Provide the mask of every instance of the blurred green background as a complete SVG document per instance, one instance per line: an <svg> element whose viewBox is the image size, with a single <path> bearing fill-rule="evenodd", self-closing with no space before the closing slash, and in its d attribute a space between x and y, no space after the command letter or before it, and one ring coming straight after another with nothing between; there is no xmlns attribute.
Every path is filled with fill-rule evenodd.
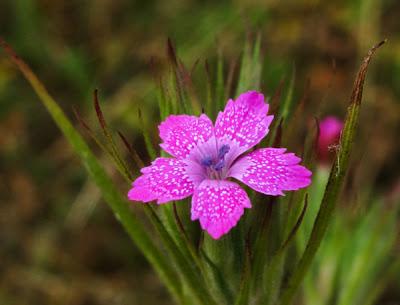
<svg viewBox="0 0 400 305"><path fill-rule="evenodd" d="M165 69L167 36L172 39L183 62L189 67L196 65L200 85L206 58L213 70L218 54L222 55L227 67L239 61L245 42L261 35L264 60L261 85L266 95L271 97L282 78L289 79L295 70L295 97L301 97L306 85L310 80L310 99L306 109L310 118L332 114L343 118L356 71L362 57L371 46L386 37L388 41L376 57L368 75L361 118L361 131L357 140L357 170L345 190L363 186L360 197L379 196L391 202L399 202L400 184L399 176L400 90L400 2L395 0L322 1L314 0L263 1L259 0L213 1L149 0L145 1L109 0L68 1L52 0L1 0L0 5L0 33L32 67L69 116L74 119L72 107L76 107L92 126L97 126L91 100L93 89L99 88L104 113L113 129L124 133L147 162L136 112L141 109L147 127L153 128L155 143L158 120L156 89L152 69L161 74ZM88 180L84 170L27 83L4 55L0 52L0 304L73 304L78 305L101 304L171 304L166 291L101 199L96 187ZM400 304L399 281L389 284L378 304ZM121 179L121 191L125 193L128 187ZM399 255L400 247L397 242L393 255ZM322 114L312 111L322 104ZM346 209L345 201L340 207Z"/></svg>

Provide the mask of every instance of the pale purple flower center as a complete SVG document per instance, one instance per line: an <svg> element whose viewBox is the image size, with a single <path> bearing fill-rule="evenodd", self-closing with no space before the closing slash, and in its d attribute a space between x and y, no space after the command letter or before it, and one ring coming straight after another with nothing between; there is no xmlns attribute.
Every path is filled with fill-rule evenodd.
<svg viewBox="0 0 400 305"><path fill-rule="evenodd" d="M207 174L208 177L212 179L223 179L221 175L222 171L225 167L226 163L225 158L226 154L230 151L230 146L226 144L225 144L218 148L217 156L207 155L203 157L202 158L200 162L201 166L206 170Z"/></svg>
<svg viewBox="0 0 400 305"><path fill-rule="evenodd" d="M227 139L219 139L212 137L207 141L198 145L192 149L186 161L187 165L187 174L195 184L197 184L206 179L215 180L222 180L227 179L231 166L238 156L243 152L243 148L240 148L238 143Z"/></svg>
<svg viewBox="0 0 400 305"><path fill-rule="evenodd" d="M220 171L225 165L225 155L229 152L230 148L229 145L225 144L223 146L218 149L218 153L216 158L210 155L208 155L202 158L201 162L200 162L203 167L208 168L212 168L213 170Z"/></svg>

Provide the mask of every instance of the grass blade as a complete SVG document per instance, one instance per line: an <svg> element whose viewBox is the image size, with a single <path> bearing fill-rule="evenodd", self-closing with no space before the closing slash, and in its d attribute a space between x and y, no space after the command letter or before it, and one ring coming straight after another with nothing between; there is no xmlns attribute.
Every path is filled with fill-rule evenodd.
<svg viewBox="0 0 400 305"><path fill-rule="evenodd" d="M218 303L214 300L209 291L205 282L199 272L200 271L197 265L192 263L189 256L191 252L185 248L186 257L183 253L181 248L177 244L167 230L156 213L149 205L145 205L145 210L164 243L167 250L174 259L179 272L183 279L183 283L190 289L191 296L202 305L217 305Z"/></svg>
<svg viewBox="0 0 400 305"><path fill-rule="evenodd" d="M279 114L279 118L282 118L287 121L291 115L292 113L294 101L293 95L294 93L294 88L296 73L295 67L293 65L292 73L289 84L288 91L284 100L281 104L281 106Z"/></svg>
<svg viewBox="0 0 400 305"><path fill-rule="evenodd" d="M118 131L118 134L120 138L130 155L134 161L138 169L139 170L144 167L144 163L140 157L137 152L122 133Z"/></svg>
<svg viewBox="0 0 400 305"><path fill-rule="evenodd" d="M139 107L138 112L138 116L140 123L141 129L144 139L146 148L149 155L152 160L153 160L157 157L157 153L152 142L151 136L150 135L145 127L145 123L143 119L142 113Z"/></svg>
<svg viewBox="0 0 400 305"><path fill-rule="evenodd" d="M44 86L26 63L20 59L13 49L6 42L0 38L0 44L31 85L50 114L84 164L91 177L101 190L105 200L109 204L117 219L121 223L132 239L157 271L160 277L176 300L183 304L182 286L178 275L171 266L170 262L155 245L144 227L132 212L128 204L117 189L84 140L71 123L62 110L48 92ZM183 256L155 213L149 205L145 205L145 211L161 236L164 243L173 257L187 284L192 294L196 301L203 305L214 305L218 304L212 298L198 274L194 272L190 262Z"/></svg>
<svg viewBox="0 0 400 305"><path fill-rule="evenodd" d="M215 118L217 113L221 109L217 109L219 105L223 104L226 100L225 88L224 71L224 63L223 58L221 52L218 53L217 63L216 80L214 101L212 111L213 109L213 117Z"/></svg>
<svg viewBox="0 0 400 305"><path fill-rule="evenodd" d="M350 100L350 104L348 108L346 120L340 141L340 148L336 155L335 161L333 165L324 195L309 241L297 267L291 276L280 298L280 304L285 305L291 304L297 290L310 266L313 259L320 245L333 214L337 199L347 171L349 158L357 126L361 102L364 83L368 66L373 55L378 48L386 42L382 41L371 49L363 61L356 78Z"/></svg>
<svg viewBox="0 0 400 305"><path fill-rule="evenodd" d="M246 246L246 249L245 260L243 268L242 277L239 289L239 292L236 298L235 305L245 305L249 303L250 289L250 281L249 281L251 269L250 271L250 263L251 259L250 246L247 238Z"/></svg>
<svg viewBox="0 0 400 305"><path fill-rule="evenodd" d="M133 178L125 162L119 153L113 137L111 132L107 124L102 111L100 105L98 98L98 90L96 89L93 94L94 107L96 112L99 123L103 132L105 138L108 144L109 150L114 161L119 170L128 181L132 181Z"/></svg>
<svg viewBox="0 0 400 305"><path fill-rule="evenodd" d="M301 225L305 215L308 205L308 196L306 193L305 198L303 208L295 224L291 230L287 238L280 249L279 248L279 252L284 252L290 243L296 235L297 232Z"/></svg>
<svg viewBox="0 0 400 305"><path fill-rule="evenodd" d="M117 218L121 223L131 238L143 253L153 266L169 290L176 300L182 300L182 295L181 286L178 280L178 276L172 268L170 262L163 256L161 252L155 245L144 227L134 215L125 199L121 195L86 143L73 126L62 110L50 95L46 89L29 67L1 37L0 40L0 45L29 82L43 104L44 105L75 151L81 159L92 179L101 190L105 200L109 205Z"/></svg>
<svg viewBox="0 0 400 305"><path fill-rule="evenodd" d="M260 53L261 49L261 39L259 34L252 49L250 42L247 42L244 47L243 55L241 64L240 68L240 72L239 79L236 91L236 96L246 91L251 90L259 90L260 85L262 62Z"/></svg>

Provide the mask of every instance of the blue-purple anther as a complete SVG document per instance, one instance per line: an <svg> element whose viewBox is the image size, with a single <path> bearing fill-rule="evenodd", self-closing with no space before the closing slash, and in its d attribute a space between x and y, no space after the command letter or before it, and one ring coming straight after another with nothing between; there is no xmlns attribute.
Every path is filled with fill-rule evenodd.
<svg viewBox="0 0 400 305"><path fill-rule="evenodd" d="M230 148L229 145L224 144L219 148L217 157L218 158L214 159L210 156L207 156L201 160L201 165L205 167L210 167L214 170L216 171L220 171L224 168L225 164L225 155L229 152Z"/></svg>
<svg viewBox="0 0 400 305"><path fill-rule="evenodd" d="M213 164L213 169L217 171L219 171L223 169L225 165L225 161L224 159L220 159L214 166Z"/></svg>
<svg viewBox="0 0 400 305"><path fill-rule="evenodd" d="M222 145L218 152L218 159L220 159L224 158L224 156L228 153L230 149L229 145L225 144L223 145Z"/></svg>
<svg viewBox="0 0 400 305"><path fill-rule="evenodd" d="M201 164L202 166L207 167L211 166L213 163L213 158L209 156L207 157L206 157L201 160Z"/></svg>

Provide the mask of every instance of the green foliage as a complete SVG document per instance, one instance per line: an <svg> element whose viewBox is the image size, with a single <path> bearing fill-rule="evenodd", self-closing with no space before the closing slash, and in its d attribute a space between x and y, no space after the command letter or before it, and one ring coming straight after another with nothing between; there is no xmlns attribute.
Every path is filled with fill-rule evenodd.
<svg viewBox="0 0 400 305"><path fill-rule="evenodd" d="M377 49L384 43L384 41L373 47L365 58L361 66L355 81L346 118L339 145L339 149L335 157L325 191L318 214L314 223L309 241L297 267L289 279L288 283L282 295L281 304L290 304L308 269L318 249L328 227L329 223L332 219L333 212L338 198L341 187L344 183L345 175L348 169L348 165L350 154L356 131L363 89L364 82L368 66L372 56Z"/></svg>
<svg viewBox="0 0 400 305"><path fill-rule="evenodd" d="M29 67L18 57L7 43L0 39L0 44L17 66L29 82L52 117L81 159L88 171L90 175L100 189L106 201L110 206L114 213L116 218L120 221L130 236L149 260L166 284L177 301L183 302L182 287L179 283L178 279L178 275L154 244L146 230L130 209L126 201L115 187L112 181L101 166L83 139L72 125L61 109L53 99ZM196 299L202 304L214 304L212 298L204 288L204 283L199 280L197 272L192 269L187 257L183 256L181 252L153 212L150 207L147 207L148 213L164 244L174 257L176 264L179 268L182 276ZM99 116L107 138L109 135L101 115Z"/></svg>
<svg viewBox="0 0 400 305"><path fill-rule="evenodd" d="M353 214L347 214L342 210L338 210L322 243L320 251L304 281L303 287L304 291L304 299L316 304L326 304L331 302L342 305L349 304L361 304L372 303L372 298L376 298L376 289L377 283L387 282L394 279L394 274L390 272L396 269L396 262L390 253L396 239L397 229L397 220L398 206L390 207L387 202L378 201L374 200L365 207L366 211L357 211Z"/></svg>
<svg viewBox="0 0 400 305"><path fill-rule="evenodd" d="M364 60L356 79L347 112L346 122L332 168L328 174L315 170L314 183L307 194L304 190L282 197L272 197L251 193L253 207L230 234L216 241L194 229L182 218L187 216L189 203L185 202L183 207L174 204L156 207L150 204L142 206L143 214L131 209L112 180L87 144L33 72L15 53L8 44L0 39L0 44L28 81L87 169L90 176L101 191L104 198L131 238L154 268L178 304L214 305L219 304L292 304L299 288L303 288L305 304L324 304L331 301L341 305L371 303L383 288L372 290L372 286L385 268L398 269L398 264L386 259L396 239L394 233L381 237L386 231L395 232L397 214L379 207L379 200L373 203L373 208L361 218L350 219L341 211L334 217L335 208L340 196L340 192L350 168L349 163L357 128L364 82L368 65L373 53L382 43L372 48ZM158 101L161 120L173 113L189 113L197 115L203 110L214 117L222 107L232 87L224 76L224 61L220 53L213 68L206 62L207 90L207 102L203 105L191 71L179 59L170 40L168 46L169 71L156 79L159 86ZM299 122L295 119L303 104L294 98L295 73L294 69L285 95L283 91L283 81L270 102L278 113L268 142L279 147L282 142L290 142L291 133ZM246 42L241 60L236 88L236 95L250 89L260 89L262 70L261 37L257 36L256 43ZM80 122L99 145L114 162L119 172L129 184L134 176L118 149L112 131L107 124L95 91L94 104L105 142L99 139L83 119L78 115ZM152 159L161 153L153 145L151 134L139 110L138 117L147 152ZM304 142L304 161L312 164L315 134L311 128ZM120 137L132 156L138 169L144 165L136 151L120 132ZM320 281L325 285L319 294L313 290L313 284ZM138 215L145 214L151 225L150 231ZM350 227L353 233L346 239L340 238ZM329 277L327 283L322 280L328 267ZM380 288L387 282L381 281ZM321 246L320 256L316 255Z"/></svg>

